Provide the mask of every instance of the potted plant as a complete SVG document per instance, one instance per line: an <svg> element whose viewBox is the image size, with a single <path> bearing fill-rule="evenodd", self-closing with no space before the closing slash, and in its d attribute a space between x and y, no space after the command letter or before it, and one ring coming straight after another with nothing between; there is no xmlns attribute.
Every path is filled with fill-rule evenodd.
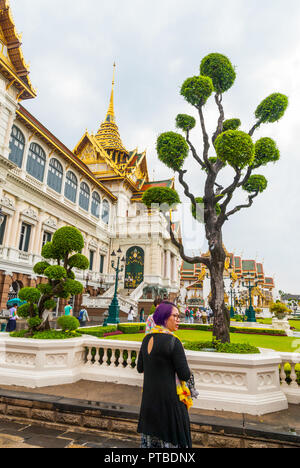
<svg viewBox="0 0 300 468"><path fill-rule="evenodd" d="M273 313L276 317L278 320L282 320L286 317L285 316L289 314L290 310L284 303L278 302L276 302L271 304L269 309L271 313Z"/></svg>

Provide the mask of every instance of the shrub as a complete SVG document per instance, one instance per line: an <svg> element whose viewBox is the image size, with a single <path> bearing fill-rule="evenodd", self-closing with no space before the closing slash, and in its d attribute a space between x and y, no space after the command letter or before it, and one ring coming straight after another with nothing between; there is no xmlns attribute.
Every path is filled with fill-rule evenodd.
<svg viewBox="0 0 300 468"><path fill-rule="evenodd" d="M90 335L99 338L103 338L104 334L109 333L111 333L117 331L117 326L108 326L104 327L98 327L89 329L87 328L80 330L80 333Z"/></svg>
<svg viewBox="0 0 300 468"><path fill-rule="evenodd" d="M224 132L230 130L236 130L241 126L241 122L240 119L234 118L236 119L229 119L223 122L223 130Z"/></svg>
<svg viewBox="0 0 300 468"><path fill-rule="evenodd" d="M233 85L235 81L236 77L236 72L229 59L225 56L221 54L217 53L212 53L203 58L200 67L200 74L210 77L212 80L215 91L220 94L225 92L230 89Z"/></svg>
<svg viewBox="0 0 300 468"><path fill-rule="evenodd" d="M53 265L55 266L50 266L45 269L44 271L44 275L48 277L51 280L60 280L67 277L67 273L64 267L57 265Z"/></svg>
<svg viewBox="0 0 300 468"><path fill-rule="evenodd" d="M204 105L209 97L210 97L214 89L212 81L210 77L206 76L196 76L186 79L182 86L181 90L181 94L185 99L189 103L194 106L198 108Z"/></svg>
<svg viewBox="0 0 300 468"><path fill-rule="evenodd" d="M196 120L194 117L184 114L178 114L176 118L176 127L184 131L189 131L195 127L196 125Z"/></svg>
<svg viewBox="0 0 300 468"><path fill-rule="evenodd" d="M68 265L73 268L74 267L83 270L85 270L89 268L89 260L84 255L77 253L70 257L68 261Z"/></svg>
<svg viewBox="0 0 300 468"><path fill-rule="evenodd" d="M249 354L258 354L260 353L259 349L247 343L222 343L218 341L214 341L212 342L185 342L184 345L185 349L195 351L201 351L206 348L215 349L216 352L221 353Z"/></svg>
<svg viewBox="0 0 300 468"><path fill-rule="evenodd" d="M285 95L278 93L273 93L262 101L260 105L256 108L255 114L256 118L260 120L263 123L272 123L278 121L284 114L288 106L288 99Z"/></svg>
<svg viewBox="0 0 300 468"><path fill-rule="evenodd" d="M187 157L189 152L189 147L186 141L183 136L177 133L171 131L161 134L158 138L156 147L159 159L168 167L176 171L181 170L184 163L184 161Z"/></svg>
<svg viewBox="0 0 300 468"><path fill-rule="evenodd" d="M79 328L80 324L77 318L72 316L63 316L58 318L57 323L62 330L65 331L71 331L76 330Z"/></svg>
<svg viewBox="0 0 300 468"><path fill-rule="evenodd" d="M28 325L30 329L36 329L42 323L42 319L40 319L38 315L37 316L29 318L27 321Z"/></svg>
<svg viewBox="0 0 300 468"><path fill-rule="evenodd" d="M267 187L268 183L266 178L262 175L257 175L257 174L249 177L248 181L243 185L243 189L248 192L263 192Z"/></svg>
<svg viewBox="0 0 300 468"><path fill-rule="evenodd" d="M254 146L253 142L251 138L247 133L237 130L229 130L219 135L215 143L216 151L218 158L224 162L228 162L231 166L240 168L242 169L249 165L253 162L254 158Z"/></svg>
<svg viewBox="0 0 300 468"><path fill-rule="evenodd" d="M174 190L167 187L154 187L147 190L143 195L142 199L143 203L148 207L146 208L151 208L151 205L155 204L156 205L160 205L162 210L164 208L167 210L169 210L171 206L181 203L178 193Z"/></svg>
<svg viewBox="0 0 300 468"><path fill-rule="evenodd" d="M269 308L270 312L272 312L277 318L282 319L290 312L290 310L285 304L280 302L275 302L277 303L272 303Z"/></svg>
<svg viewBox="0 0 300 468"><path fill-rule="evenodd" d="M276 145L275 141L270 138L262 138L255 143L255 152L254 167L257 168L270 162L277 162L280 158L280 153Z"/></svg>
<svg viewBox="0 0 300 468"><path fill-rule="evenodd" d="M39 290L35 288L27 287L26 288L22 288L19 292L19 298L23 301L29 302L32 303L36 303L39 301L41 294Z"/></svg>
<svg viewBox="0 0 300 468"><path fill-rule="evenodd" d="M135 334L139 332L140 330L140 324L118 324L118 330L123 332L125 334Z"/></svg>

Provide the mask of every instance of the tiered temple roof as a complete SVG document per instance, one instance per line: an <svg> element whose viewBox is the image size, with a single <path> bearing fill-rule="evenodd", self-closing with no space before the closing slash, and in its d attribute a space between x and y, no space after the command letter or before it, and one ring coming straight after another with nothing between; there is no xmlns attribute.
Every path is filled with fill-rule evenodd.
<svg viewBox="0 0 300 468"><path fill-rule="evenodd" d="M152 187L174 187L174 179L155 182L150 182L148 173L146 151L140 152L136 149L131 151L128 151L122 141L116 121L114 107L115 64L109 105L105 120L101 125L96 135L90 134L87 130L75 148L74 153L82 162L88 166L95 176L98 179L104 184L114 181L123 182L131 189L132 193L131 202L140 202L145 191Z"/></svg>
<svg viewBox="0 0 300 468"><path fill-rule="evenodd" d="M10 6L8 0L0 0L0 71L8 79L7 90L12 86L16 87L18 91L17 99L20 100L30 99L36 97L36 91L32 86L29 76L29 66L25 62L21 47L21 35L17 33L11 12Z"/></svg>
<svg viewBox="0 0 300 468"><path fill-rule="evenodd" d="M226 260L224 276L228 278L231 276L234 281L239 281L247 275L253 279L258 279L258 284L261 288L271 290L275 288L274 278L270 277L265 277L263 264L254 260L245 260L240 257L226 251L225 248L226 256ZM198 264L193 265L186 262L182 262L181 271L181 282L188 281L197 282L202 269L205 268L204 265ZM203 255L206 256L210 256L209 252Z"/></svg>

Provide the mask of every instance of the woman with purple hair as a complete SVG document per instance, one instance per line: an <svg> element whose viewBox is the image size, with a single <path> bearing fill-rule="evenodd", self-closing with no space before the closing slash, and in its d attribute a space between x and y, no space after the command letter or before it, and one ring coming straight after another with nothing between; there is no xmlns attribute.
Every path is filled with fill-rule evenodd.
<svg viewBox="0 0 300 468"><path fill-rule="evenodd" d="M192 403L190 392L185 383L190 378L191 374L182 344L178 337L174 334L178 329L180 317L177 307L171 302L164 301L156 308L153 318L156 325L144 338L138 358L137 369L139 373L144 373L143 394L138 427L138 431L141 435L141 448L188 448L192 447L188 411Z"/></svg>

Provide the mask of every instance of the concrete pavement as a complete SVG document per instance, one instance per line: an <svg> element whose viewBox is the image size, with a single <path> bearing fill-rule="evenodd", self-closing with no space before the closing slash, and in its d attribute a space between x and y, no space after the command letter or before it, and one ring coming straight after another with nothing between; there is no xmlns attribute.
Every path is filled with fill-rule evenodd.
<svg viewBox="0 0 300 468"><path fill-rule="evenodd" d="M295 443L300 445L300 405L290 405L287 410L261 416L215 411L192 409L190 413L191 422L199 427L212 426L214 430L228 432L232 434L247 434L251 437L265 439L285 440L294 439ZM75 408L84 405L96 408L110 403L113 412L118 416L119 410L129 408L133 418L137 418L142 395L142 389L137 387L107 383L80 381L74 384L61 385L42 388L31 389L20 387L0 385L0 393L6 391L15 392L20 396L24 395L27 401L31 394L33 398L52 396L60 399L60 403ZM35 437L36 433L40 434L38 428L40 423L31 421L26 425L25 421L15 432L14 427L8 426L0 419L0 444L22 444L36 446L51 444L56 444L65 448L76 446L88 447L93 445L110 448L119 447L138 448L138 435L133 433L128 437L124 434L110 434L106 432L97 431L97 434L92 434L83 428L55 428L53 432L45 433L43 437ZM135 422L132 427L137 427ZM9 427L9 432L4 428ZM18 437L12 440L11 437Z"/></svg>

